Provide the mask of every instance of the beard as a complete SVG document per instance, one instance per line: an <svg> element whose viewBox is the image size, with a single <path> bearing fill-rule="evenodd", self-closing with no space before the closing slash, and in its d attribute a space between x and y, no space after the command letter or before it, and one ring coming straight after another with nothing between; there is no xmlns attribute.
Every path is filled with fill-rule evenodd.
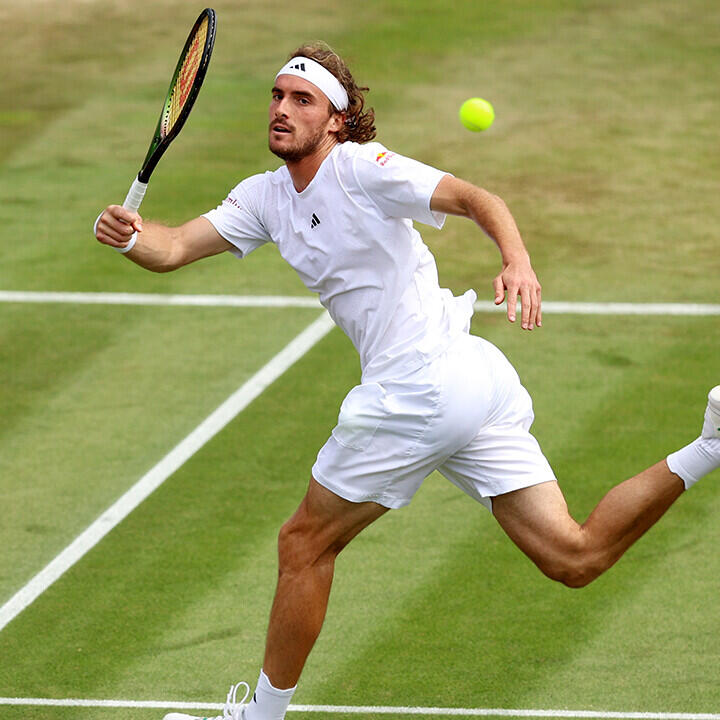
<svg viewBox="0 0 720 720"><path fill-rule="evenodd" d="M326 136L326 131L323 129L319 129L316 134L292 146L281 148L274 148L272 144L272 140L269 140L269 148L271 152L286 162L296 162L315 152L322 143Z"/></svg>

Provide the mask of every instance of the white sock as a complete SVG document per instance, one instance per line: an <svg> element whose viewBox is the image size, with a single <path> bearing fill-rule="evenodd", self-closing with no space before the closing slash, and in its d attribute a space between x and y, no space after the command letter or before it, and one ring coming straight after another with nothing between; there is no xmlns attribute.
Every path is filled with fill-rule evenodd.
<svg viewBox="0 0 720 720"><path fill-rule="evenodd" d="M256 689L252 699L245 709L245 720L283 720L296 687L283 690L273 687L265 673L261 670Z"/></svg>
<svg viewBox="0 0 720 720"><path fill-rule="evenodd" d="M671 471L676 474L683 480L687 490L700 479L720 466L720 455L717 448L720 443L720 439L700 437L688 445L667 457L667 464Z"/></svg>

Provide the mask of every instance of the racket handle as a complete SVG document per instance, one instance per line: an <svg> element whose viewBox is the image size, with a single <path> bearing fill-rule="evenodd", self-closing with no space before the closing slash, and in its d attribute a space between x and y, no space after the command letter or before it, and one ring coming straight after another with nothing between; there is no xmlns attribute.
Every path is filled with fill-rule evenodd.
<svg viewBox="0 0 720 720"><path fill-rule="evenodd" d="M136 178L133 183L123 203L123 207L132 211L135 212L139 209L147 189L148 184L143 182Z"/></svg>

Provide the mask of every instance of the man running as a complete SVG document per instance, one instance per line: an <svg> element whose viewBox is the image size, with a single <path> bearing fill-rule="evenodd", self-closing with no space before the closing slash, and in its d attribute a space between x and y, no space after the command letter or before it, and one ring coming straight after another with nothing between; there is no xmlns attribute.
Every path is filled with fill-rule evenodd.
<svg viewBox="0 0 720 720"><path fill-rule="evenodd" d="M112 204L96 222L96 238L149 270L164 272L228 250L241 258L271 241L353 342L361 357L362 381L343 400L336 427L318 454L306 496L279 533L279 578L270 618L263 666L253 698L246 707L234 696L242 682L229 693L224 716L236 720L283 720L304 665L323 624L337 555L358 533L390 509L407 505L425 477L436 469L474 499L487 507L510 537L547 576L571 587L585 586L612 565L695 481L720 466L720 385L710 392L701 436L681 450L610 490L581 526L571 516L551 468L529 430L533 420L532 401L509 362L493 344L468 333L476 293L469 291L459 298L439 287L435 261L411 221L441 227L447 213L469 218L497 243L503 266L494 283L496 305L507 299L507 319L515 322L517 299L521 302L520 326L528 331L541 324L541 289L512 216L501 198L452 176L374 144L374 117L345 63L325 45L301 46L275 77L269 111L269 149L286 162L277 170L242 180L218 208L175 229L143 221L139 215ZM187 720L190 716L171 712L165 720Z"/></svg>

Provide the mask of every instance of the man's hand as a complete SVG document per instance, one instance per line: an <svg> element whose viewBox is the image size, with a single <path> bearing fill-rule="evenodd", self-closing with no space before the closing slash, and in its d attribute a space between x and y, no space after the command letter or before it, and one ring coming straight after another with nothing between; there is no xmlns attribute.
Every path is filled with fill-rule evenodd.
<svg viewBox="0 0 720 720"><path fill-rule="evenodd" d="M523 329L532 330L535 326L542 327L541 300L541 286L528 258L504 264L502 272L494 280L493 284L495 292L495 304L499 305L503 302L507 290L507 314L509 322L515 322L518 296L521 302L521 325Z"/></svg>
<svg viewBox="0 0 720 720"><path fill-rule="evenodd" d="M495 304L500 305L503 301L507 290L507 314L509 322L515 322L518 295L521 301L521 327L529 330L542 325L541 306L541 287L531 266L529 257L513 217L502 199L486 190L446 174L437 185L429 204L433 211L452 214L471 219L479 226L496 242L503 260L503 270L494 280Z"/></svg>
<svg viewBox="0 0 720 720"><path fill-rule="evenodd" d="M154 272L167 272L184 266L197 260L230 250L234 247L220 235L210 221L204 217L198 217L178 227L170 227L154 222L148 222L143 228L143 220L139 214L117 205L110 205L101 214L95 224L95 234L98 241L124 253L127 258L138 265ZM129 244L137 231L137 242Z"/></svg>
<svg viewBox="0 0 720 720"><path fill-rule="evenodd" d="M111 247L120 248L126 247L134 232L142 232L142 218L137 212L133 212L119 205L109 205L101 215L97 223L95 234L98 241Z"/></svg>

